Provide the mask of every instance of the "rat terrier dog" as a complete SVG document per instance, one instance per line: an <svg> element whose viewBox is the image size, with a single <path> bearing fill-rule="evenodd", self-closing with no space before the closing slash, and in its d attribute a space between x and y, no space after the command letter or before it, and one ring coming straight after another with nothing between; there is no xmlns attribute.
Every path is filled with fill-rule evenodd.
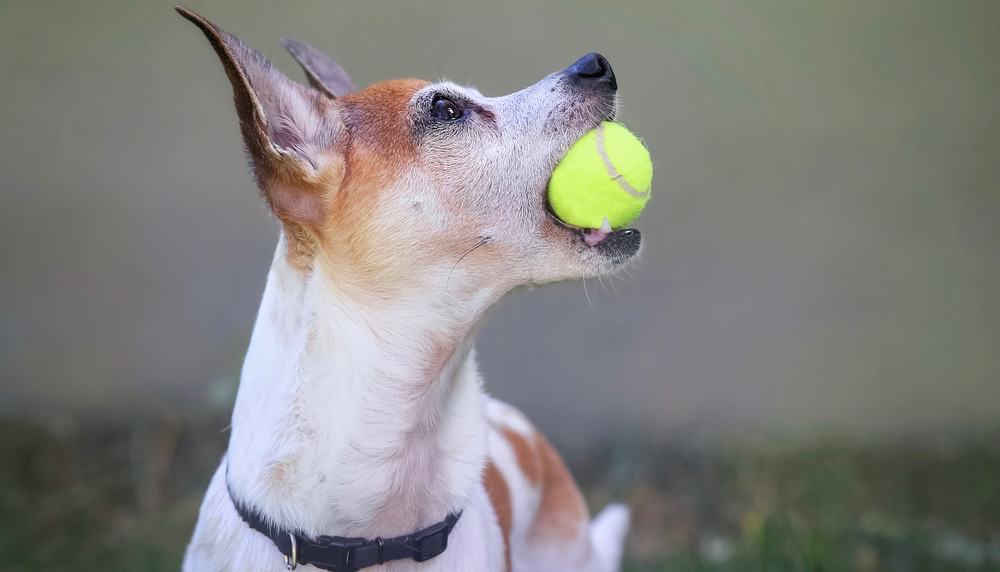
<svg viewBox="0 0 1000 572"><path fill-rule="evenodd" d="M555 166L573 142L615 113L617 82L608 60L594 53L518 92L495 98L452 83L408 79L382 82L358 91L337 64L306 44L286 38L284 44L304 68L311 87L290 81L257 52L196 13L177 8L208 37L232 85L240 126L259 188L282 228L242 371L228 450L209 485L184 563L184 571L274 571L302 567L309 570L611 572L619 568L629 510L613 504L591 522L581 494L558 454L517 410L485 395L471 343L485 311L513 288L608 273L638 254L641 236L633 229L614 231L598 241L584 239L590 231L563 226L546 208L546 184Z"/></svg>

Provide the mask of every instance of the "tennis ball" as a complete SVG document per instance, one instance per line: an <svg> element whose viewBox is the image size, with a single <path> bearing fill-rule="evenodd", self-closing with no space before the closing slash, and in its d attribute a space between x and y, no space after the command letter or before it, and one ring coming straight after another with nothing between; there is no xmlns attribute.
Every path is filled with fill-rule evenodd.
<svg viewBox="0 0 1000 572"><path fill-rule="evenodd" d="M641 141L624 126L611 122L602 122L597 128L593 129L572 145L555 169L548 184L548 203L555 215L563 222L577 227L594 229L601 228L605 217L613 230L622 228L636 218L649 200L652 175L652 164L648 151Z"/></svg>

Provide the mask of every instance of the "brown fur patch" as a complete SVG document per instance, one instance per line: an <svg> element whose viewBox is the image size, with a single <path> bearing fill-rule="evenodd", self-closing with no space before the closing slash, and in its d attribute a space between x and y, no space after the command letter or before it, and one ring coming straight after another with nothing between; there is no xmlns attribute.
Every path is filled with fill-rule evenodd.
<svg viewBox="0 0 1000 572"><path fill-rule="evenodd" d="M425 80L402 79L381 82L337 101L342 105L344 121L350 133L351 145L349 160L350 166L357 166L364 161L378 163L388 174L394 174L414 159L416 148L408 106L415 92L429 84ZM380 174L369 171L368 176Z"/></svg>
<svg viewBox="0 0 1000 572"><path fill-rule="evenodd" d="M385 194L391 191L394 183L416 160L416 145L408 112L408 105L414 93L428 83L421 80L394 80L376 84L361 91L337 100L348 134L345 175L341 186L334 196L326 231L330 238L324 245L334 251L333 257L347 257L351 268L368 288L386 288L385 292L368 290L370 294L390 296L390 285L398 284L397 277L386 274L406 266L405 261L393 260L399 255L390 246L392 229L384 228L385 221L392 217L379 217L380 206L386 203Z"/></svg>
<svg viewBox="0 0 1000 572"><path fill-rule="evenodd" d="M539 457L541 461L543 475L542 496L537 517L532 530L539 536L569 540L575 538L584 530L589 518L585 502L573 478L559 455L543 435L536 433L535 440Z"/></svg>
<svg viewBox="0 0 1000 572"><path fill-rule="evenodd" d="M490 461L484 470L483 481L497 517L498 523L501 529L504 541L506 570L510 572L511 568L510 538L512 525L512 506L510 490L506 481L497 467Z"/></svg>
<svg viewBox="0 0 1000 572"><path fill-rule="evenodd" d="M537 486L541 482L542 476L542 461L539 456L539 452L533 441L531 442L518 432L508 427L501 427L501 433L511 446L514 451L516 459L521 471L531 484Z"/></svg>

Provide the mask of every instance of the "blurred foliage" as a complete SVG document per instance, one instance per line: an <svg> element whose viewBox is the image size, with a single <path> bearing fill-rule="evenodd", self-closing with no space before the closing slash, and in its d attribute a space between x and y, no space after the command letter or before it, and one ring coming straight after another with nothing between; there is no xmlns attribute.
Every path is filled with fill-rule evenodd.
<svg viewBox="0 0 1000 572"><path fill-rule="evenodd" d="M83 430L72 426L45 427L9 421L0 423L0 571L66 569L91 570L177 570L200 500L198 490L204 487L226 439L208 426L181 425L177 421L89 426Z"/></svg>
<svg viewBox="0 0 1000 572"><path fill-rule="evenodd" d="M995 448L982 444L970 444L956 449L936 452L905 447L858 447L828 445L797 450L763 451L756 448L688 453L664 451L652 461L650 478L639 480L652 491L630 494L637 509L635 560L627 570L728 571L945 571L1000 570L1000 485L994 475L1000 474L1000 456ZM671 540L660 531L686 520L685 533L676 536L677 545L667 554L659 554L657 538ZM637 501L646 497L673 499L664 506Z"/></svg>
<svg viewBox="0 0 1000 572"><path fill-rule="evenodd" d="M727 444L695 447L687 443L630 444L588 454L572 463L596 509L612 498L625 498L635 511L626 572L678 571L898 571L902 572L1000 570L1000 449L985 441L944 449L834 445L787 448ZM84 425L6 421L0 425L0 571L70 568L81 570L177 570L192 527L202 492L226 442L225 421L184 421L173 418L156 421L106 422Z"/></svg>

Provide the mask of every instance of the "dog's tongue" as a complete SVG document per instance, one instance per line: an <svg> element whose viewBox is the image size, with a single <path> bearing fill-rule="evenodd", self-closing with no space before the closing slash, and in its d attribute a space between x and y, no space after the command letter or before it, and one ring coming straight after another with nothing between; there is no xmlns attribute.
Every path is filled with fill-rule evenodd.
<svg viewBox="0 0 1000 572"><path fill-rule="evenodd" d="M583 231L583 238L585 243L589 246L593 247L600 243L612 230L608 219L605 217L600 228L596 229L587 229Z"/></svg>

